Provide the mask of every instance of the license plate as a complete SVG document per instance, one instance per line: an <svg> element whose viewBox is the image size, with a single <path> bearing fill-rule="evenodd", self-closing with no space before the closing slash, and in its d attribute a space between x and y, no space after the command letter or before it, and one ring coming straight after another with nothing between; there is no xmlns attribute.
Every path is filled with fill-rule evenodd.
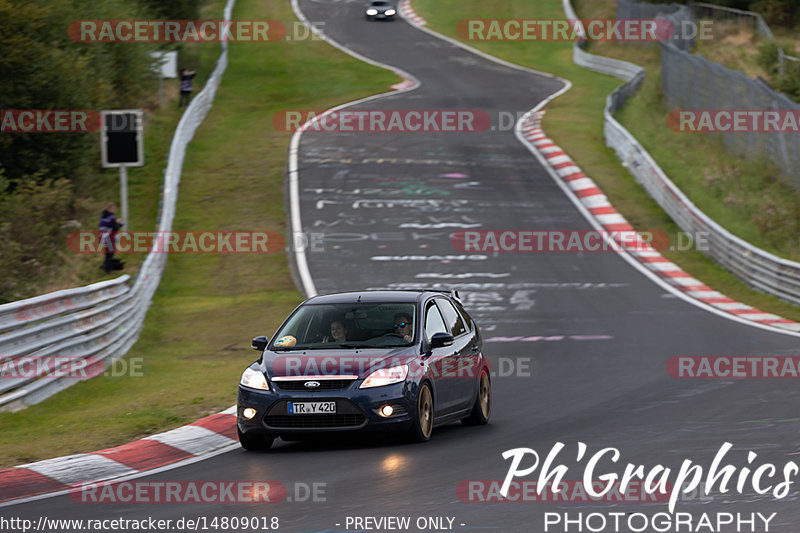
<svg viewBox="0 0 800 533"><path fill-rule="evenodd" d="M290 402L287 403L288 414L336 414L336 401L314 402Z"/></svg>

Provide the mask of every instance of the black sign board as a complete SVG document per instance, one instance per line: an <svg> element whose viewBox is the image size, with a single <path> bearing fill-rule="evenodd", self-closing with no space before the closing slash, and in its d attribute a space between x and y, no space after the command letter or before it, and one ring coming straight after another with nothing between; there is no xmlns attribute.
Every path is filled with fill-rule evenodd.
<svg viewBox="0 0 800 533"><path fill-rule="evenodd" d="M143 166L142 110L126 110L122 111L102 111L103 122L101 139L102 163L103 168L126 166Z"/></svg>

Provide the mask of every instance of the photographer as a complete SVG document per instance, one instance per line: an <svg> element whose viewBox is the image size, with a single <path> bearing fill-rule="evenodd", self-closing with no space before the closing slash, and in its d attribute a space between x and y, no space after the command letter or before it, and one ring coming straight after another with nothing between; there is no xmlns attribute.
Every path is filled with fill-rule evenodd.
<svg viewBox="0 0 800 533"><path fill-rule="evenodd" d="M113 258L115 251L117 233L124 223L118 221L115 215L116 207L115 203L109 203L104 211L102 212L99 227L99 237L101 247L105 248L105 259L102 267L108 275L113 269L120 270L124 267L121 261L117 261L116 266Z"/></svg>
<svg viewBox="0 0 800 533"><path fill-rule="evenodd" d="M188 105L191 96L192 88L192 80L197 73L184 68L181 70L180 77L180 95L178 107L182 107L184 104Z"/></svg>

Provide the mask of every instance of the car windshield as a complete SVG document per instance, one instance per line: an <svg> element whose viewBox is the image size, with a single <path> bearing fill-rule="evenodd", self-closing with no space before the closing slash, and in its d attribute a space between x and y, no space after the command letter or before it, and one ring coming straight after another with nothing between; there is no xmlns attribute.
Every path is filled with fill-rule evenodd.
<svg viewBox="0 0 800 533"><path fill-rule="evenodd" d="M387 1L378 0L371 3L372 6L380 7L384 7L392 5L391 4L391 3Z"/></svg>
<svg viewBox="0 0 800 533"><path fill-rule="evenodd" d="M277 333L272 342L270 349L279 351L309 349L317 350L332 349L380 348L412 345L416 335L416 316L414 304L393 302L374 303L322 304L307 304L298 309Z"/></svg>

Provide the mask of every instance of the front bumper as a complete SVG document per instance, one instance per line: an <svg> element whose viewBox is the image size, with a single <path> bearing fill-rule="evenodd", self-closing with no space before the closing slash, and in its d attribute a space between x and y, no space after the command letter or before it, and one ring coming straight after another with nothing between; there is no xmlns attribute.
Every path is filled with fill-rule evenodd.
<svg viewBox="0 0 800 533"><path fill-rule="evenodd" d="M237 402L237 424L242 433L267 435L271 436L356 431L398 431L410 427L413 421L413 413L416 408L410 384L406 382L367 389L357 389L362 380L358 380L345 390L328 390L315 392L278 390L272 383L273 391L265 391L239 386ZM288 414L287 401L336 401L336 414ZM390 417L381 416L377 410L388 403L396 410ZM251 419L244 418L243 411L249 407L255 409L256 413Z"/></svg>

